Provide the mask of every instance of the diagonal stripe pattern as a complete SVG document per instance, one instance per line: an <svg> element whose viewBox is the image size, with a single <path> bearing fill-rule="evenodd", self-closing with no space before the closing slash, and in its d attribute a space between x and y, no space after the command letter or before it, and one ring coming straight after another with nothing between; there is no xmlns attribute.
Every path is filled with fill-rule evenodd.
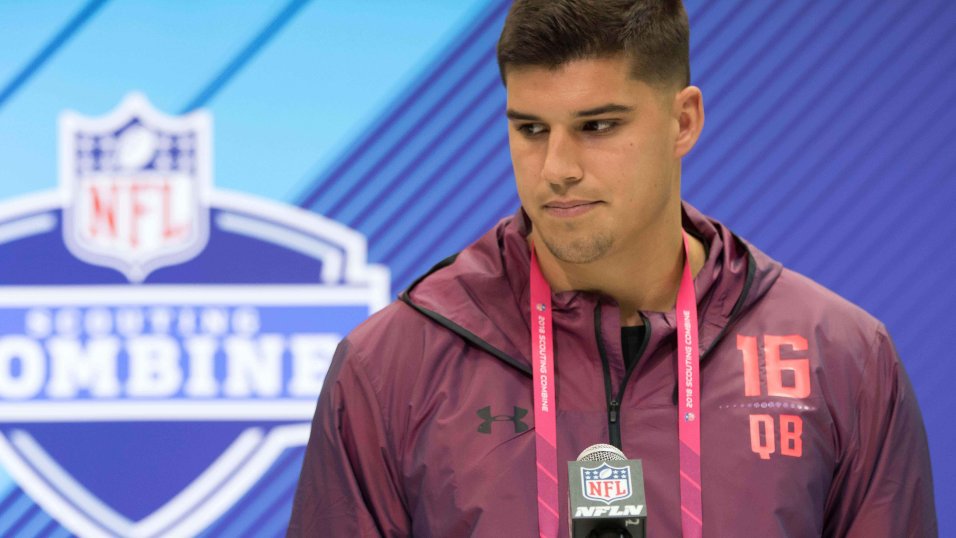
<svg viewBox="0 0 956 538"><path fill-rule="evenodd" d="M943 339L922 339L917 329L951 319L950 293L940 293L931 286L956 271L956 260L927 246L927 229L937 238L956 237L956 223L949 215L956 199L951 176L956 160L951 148L956 115L950 104L956 97L956 3L938 0L910 4L898 2L765 2L686 0L693 31L692 54L696 82L704 91L709 116L701 143L684 163L684 196L784 262L859 303L886 322L910 371L926 370L915 383L920 394L947 394L944 364L930 359L949 355ZM369 237L370 261L390 265L396 291L445 254L458 250L517 206L503 120L504 96L494 62L494 47L509 1L492 0L470 28L457 37L411 87L300 196L299 204L354 227ZM268 506L228 530L263 535L281 535L290 500L299 455L292 455L243 500L245 506ZM0 501L0 535L66 536L66 531L43 515L16 487ZM0 108L35 75L106 2L91 0L0 91ZM195 95L185 109L209 101L265 42L254 41ZM947 436L928 423L936 469L953 469L940 459ZM289 2L273 22L285 24L305 2ZM940 512L941 529L956 529L956 515ZM223 533L234 512L208 534Z"/></svg>
<svg viewBox="0 0 956 538"><path fill-rule="evenodd" d="M400 289L421 272L421 262L439 252L451 253L474 238L476 231L513 212L517 205L510 166L504 115L504 94L495 62L495 44L510 1L494 0L464 33L377 122L370 134L355 142L327 171L318 176L300 200L300 204L357 229L369 238L369 261L387 260L393 275L393 289Z"/></svg>
<svg viewBox="0 0 956 538"><path fill-rule="evenodd" d="M69 536L68 532L48 515L24 492L19 487L15 487L0 496L0 536L27 536L41 538L47 538Z"/></svg>
<svg viewBox="0 0 956 538"><path fill-rule="evenodd" d="M290 0L285 6L240 52L195 95L180 111L184 114L190 112L206 104L224 87L292 20L310 0Z"/></svg>
<svg viewBox="0 0 956 538"><path fill-rule="evenodd" d="M685 198L784 262L868 309L888 325L910 372L926 367L928 375L914 381L920 394L941 392L946 374L930 357L948 355L942 341L919 338L918 326L952 318L947 300L931 287L956 270L956 255L939 256L924 240L929 229L935 237L956 237L956 221L946 215L956 203L956 187L948 179L956 165L956 154L950 151L955 113L949 105L956 96L956 4L943 0L922 1L918 7L898 2L710 2L685 0L692 26L691 55L695 82L704 92L709 117L702 139L684 163L683 184ZM400 289L439 258L461 248L516 206L504 127L494 121L504 107L504 93L492 83L497 74L492 63L495 40L509 2L491 2L487 11L393 104L370 134L357 140L301 197L300 204L356 227L369 238L370 260L391 266L394 289ZM931 453L946 453L942 446L929 421ZM956 517L940 513L942 528L956 524Z"/></svg>
<svg viewBox="0 0 956 538"><path fill-rule="evenodd" d="M703 531L703 508L701 504L701 481L700 454L681 440L680 447L681 470L680 475L680 491L682 518L683 538L701 538ZM696 462L696 465L683 465L685 461Z"/></svg>
<svg viewBox="0 0 956 538"><path fill-rule="evenodd" d="M0 108L47 62L93 17L108 0L89 0L49 41L0 91Z"/></svg>

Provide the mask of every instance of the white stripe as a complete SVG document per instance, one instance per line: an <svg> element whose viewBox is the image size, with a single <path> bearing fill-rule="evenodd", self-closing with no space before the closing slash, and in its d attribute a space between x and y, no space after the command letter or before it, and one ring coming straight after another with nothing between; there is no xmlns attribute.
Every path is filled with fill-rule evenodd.
<svg viewBox="0 0 956 538"><path fill-rule="evenodd" d="M234 402L165 401L159 402L142 402L123 400L108 402L54 402L0 403L0 423L128 421L166 421L241 420L297 420L310 421L315 411L315 401L302 402L249 400Z"/></svg>
<svg viewBox="0 0 956 538"><path fill-rule="evenodd" d="M51 214L43 214L14 221L0 225L0 244L2 244L26 237L51 231L56 227L57 221L56 217Z"/></svg>
<svg viewBox="0 0 956 538"><path fill-rule="evenodd" d="M334 283L340 281L343 275L344 262L342 253L334 247L300 233L271 224L262 220L250 218L228 213L220 213L216 219L216 223L222 230L244 235L282 246L316 259L322 261L322 281Z"/></svg>
<svg viewBox="0 0 956 538"><path fill-rule="evenodd" d="M0 286L0 307L14 307L27 308L36 306L95 305L139 306L168 305L197 305L314 306L367 306L378 297L372 297L373 287L361 285L323 286L317 285L147 285L134 286L124 285L84 286Z"/></svg>

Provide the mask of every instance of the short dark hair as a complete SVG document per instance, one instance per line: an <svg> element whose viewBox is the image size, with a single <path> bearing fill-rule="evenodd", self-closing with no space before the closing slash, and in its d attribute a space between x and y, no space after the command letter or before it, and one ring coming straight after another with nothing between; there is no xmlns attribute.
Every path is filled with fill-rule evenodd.
<svg viewBox="0 0 956 538"><path fill-rule="evenodd" d="M502 80L506 84L506 72L509 67L540 66L553 69L573 60L624 55L633 61L635 78L659 86L678 84L682 87L690 84L689 51L689 24L682 0L515 0L506 19L498 44L497 53Z"/></svg>

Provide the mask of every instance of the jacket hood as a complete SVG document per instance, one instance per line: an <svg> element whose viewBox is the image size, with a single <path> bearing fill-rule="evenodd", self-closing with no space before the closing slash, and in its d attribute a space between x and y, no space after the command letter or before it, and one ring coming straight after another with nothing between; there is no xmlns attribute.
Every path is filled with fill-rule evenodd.
<svg viewBox="0 0 956 538"><path fill-rule="evenodd" d="M504 219L477 241L458 254L443 260L401 294L402 301L487 352L530 374L531 370L529 326L530 294L529 286L530 250L526 239L531 225L520 208L513 216ZM782 271L780 264L738 237L718 221L708 218L684 201L683 207L683 229L703 242L708 253L705 263L694 280L698 303L699 335L702 360L738 317L761 298L772 286ZM594 293L581 291L552 293L552 304L555 314L575 308L594 308L599 302L617 307L613 299ZM667 317L670 328L674 326L674 310L668 313L644 313Z"/></svg>

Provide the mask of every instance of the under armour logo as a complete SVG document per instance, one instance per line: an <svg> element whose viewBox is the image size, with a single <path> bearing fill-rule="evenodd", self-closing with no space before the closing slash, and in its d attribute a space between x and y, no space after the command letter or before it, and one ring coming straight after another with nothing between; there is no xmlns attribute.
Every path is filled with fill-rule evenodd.
<svg viewBox="0 0 956 538"><path fill-rule="evenodd" d="M513 423L515 433L520 433L528 430L530 426L520 419L528 414L528 410L515 406L513 407L514 411L514 415L492 415L490 406L477 410L477 415L483 419L483 423L479 425L477 430L479 433L490 434L493 422L508 421Z"/></svg>

